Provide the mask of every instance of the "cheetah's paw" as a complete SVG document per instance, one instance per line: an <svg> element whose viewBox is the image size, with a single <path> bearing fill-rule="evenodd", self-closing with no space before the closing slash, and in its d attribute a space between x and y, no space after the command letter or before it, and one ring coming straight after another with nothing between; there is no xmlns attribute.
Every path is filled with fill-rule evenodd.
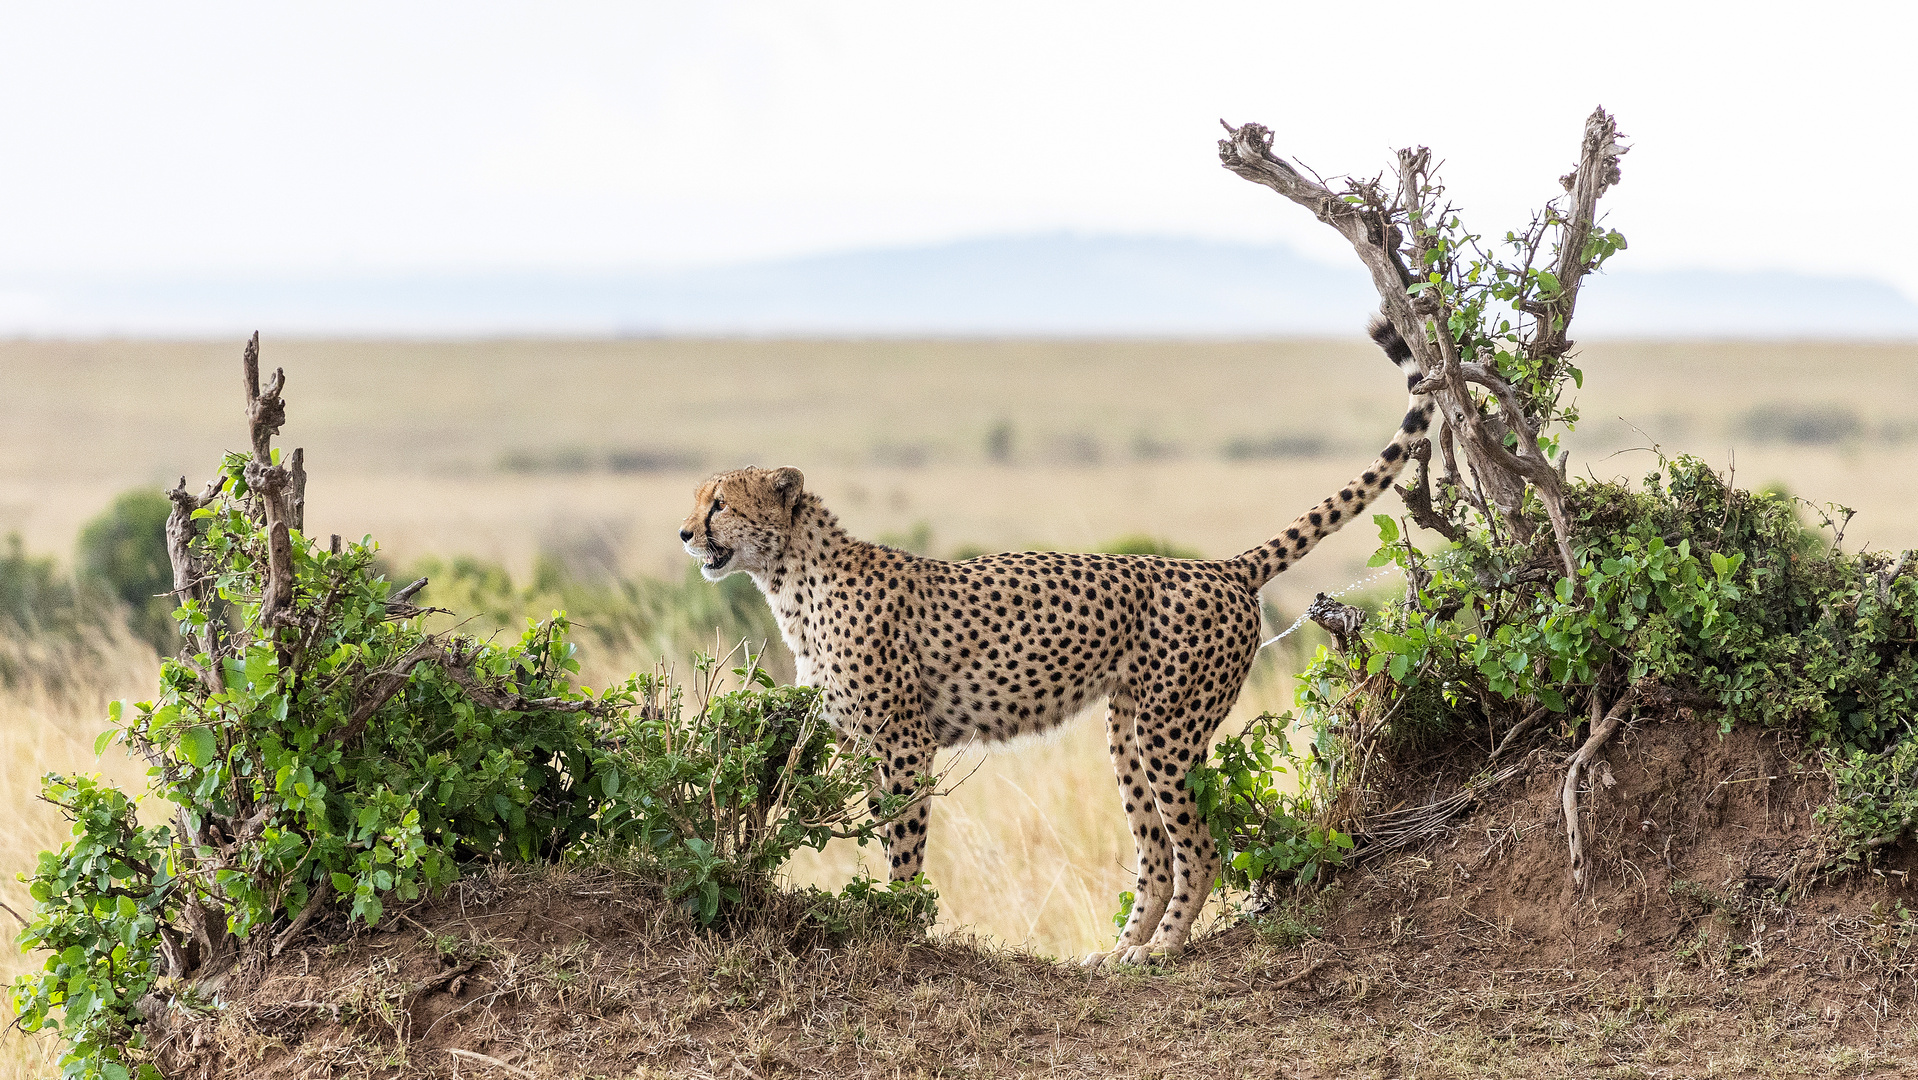
<svg viewBox="0 0 1918 1080"><path fill-rule="evenodd" d="M1156 966L1177 958L1184 950L1178 946L1169 946L1162 943L1149 943L1115 951L1115 963L1140 967Z"/></svg>

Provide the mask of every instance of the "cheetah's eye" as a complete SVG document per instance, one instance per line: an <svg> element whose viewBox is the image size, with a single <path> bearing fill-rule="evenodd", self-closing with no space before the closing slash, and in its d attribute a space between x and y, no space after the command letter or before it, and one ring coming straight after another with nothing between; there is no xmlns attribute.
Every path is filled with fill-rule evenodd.
<svg viewBox="0 0 1918 1080"><path fill-rule="evenodd" d="M723 500L715 499L713 505L712 512L716 513L725 510L725 504Z"/></svg>

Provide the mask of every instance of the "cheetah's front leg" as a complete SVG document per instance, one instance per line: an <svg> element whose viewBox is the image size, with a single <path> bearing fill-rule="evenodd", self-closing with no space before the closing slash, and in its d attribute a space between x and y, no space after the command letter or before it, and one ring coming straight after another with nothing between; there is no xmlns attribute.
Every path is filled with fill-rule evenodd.
<svg viewBox="0 0 1918 1080"><path fill-rule="evenodd" d="M876 749L881 759L875 780L874 794L913 797L913 801L884 827L883 834L891 880L909 879L922 872L926 849L932 794L925 782L932 774L934 747L929 739L905 738L880 744Z"/></svg>

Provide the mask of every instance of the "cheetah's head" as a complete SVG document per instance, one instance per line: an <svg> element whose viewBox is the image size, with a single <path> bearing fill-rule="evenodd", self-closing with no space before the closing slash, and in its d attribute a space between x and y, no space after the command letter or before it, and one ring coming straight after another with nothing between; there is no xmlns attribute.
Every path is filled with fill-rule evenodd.
<svg viewBox="0 0 1918 1080"><path fill-rule="evenodd" d="M716 582L735 572L765 571L785 550L794 510L804 492L804 477L793 467L770 470L749 467L720 474L705 482L696 493L694 507L678 533L688 553L699 562L703 577Z"/></svg>

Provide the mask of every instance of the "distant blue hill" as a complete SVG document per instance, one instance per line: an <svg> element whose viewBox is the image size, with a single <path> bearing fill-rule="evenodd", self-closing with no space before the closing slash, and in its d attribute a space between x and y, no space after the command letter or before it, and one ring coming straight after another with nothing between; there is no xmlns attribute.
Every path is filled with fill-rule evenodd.
<svg viewBox="0 0 1918 1080"><path fill-rule="evenodd" d="M281 277L181 277L164 280L0 280L0 335L231 335L257 328L284 334L441 336L524 334L623 335L940 335L1179 336L1356 335L1377 302L1359 264L1320 264L1279 245L1244 245L1175 238L1040 236L986 239L676 271ZM1593 279L1582 297L1575 336L1918 338L1918 306L1883 282L1770 273L1733 274L1705 271L1635 273L1628 270Z"/></svg>

